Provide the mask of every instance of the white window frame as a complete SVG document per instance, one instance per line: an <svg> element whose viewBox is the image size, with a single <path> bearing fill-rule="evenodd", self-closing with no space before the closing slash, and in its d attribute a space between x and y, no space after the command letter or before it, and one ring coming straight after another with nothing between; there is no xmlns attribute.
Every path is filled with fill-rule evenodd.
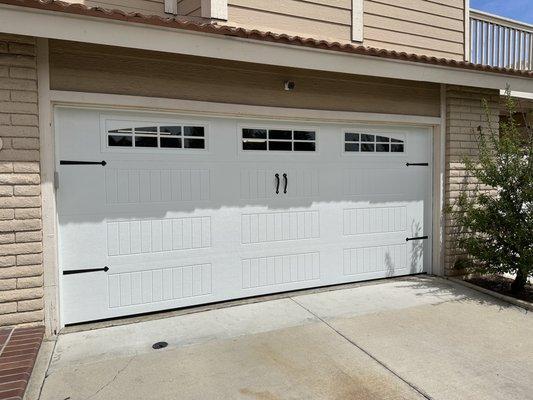
<svg viewBox="0 0 533 400"><path fill-rule="evenodd" d="M363 43L364 35L364 0L352 0L352 41L359 42Z"/></svg>
<svg viewBox="0 0 533 400"><path fill-rule="evenodd" d="M279 125L281 126L264 125L256 124L258 125L242 124L237 125L237 141L238 151L241 156L251 155L255 157L262 154L267 155L295 155L307 157L318 155L320 154L320 150L319 141L320 135L318 127L307 126ZM315 133L315 151L298 151L268 150L268 130L281 130L302 131L311 131ZM267 150L243 150L243 130L246 129L267 130ZM274 139L274 141L285 141L289 142L289 140L278 140ZM296 142L312 142L310 141L302 141L296 140ZM295 139L291 139L290 142L293 143Z"/></svg>
<svg viewBox="0 0 533 400"><path fill-rule="evenodd" d="M343 128L341 131L341 152L342 156L349 157L384 157L388 158L409 157L409 150L407 136L408 138L407 132L403 131L400 129L387 129L379 128L359 127L355 126L353 127ZM348 151L345 150L345 133L352 133L365 134L377 136L386 136L392 139L392 138L403 141L404 148L404 152L378 152ZM374 142L367 142L376 144L375 140Z"/></svg>
<svg viewBox="0 0 533 400"><path fill-rule="evenodd" d="M210 152L209 148L210 142L210 129L209 123L202 121L186 120L164 119L157 119L149 117L145 118L141 116L111 115L100 115L101 147L102 152L111 153L144 154L188 155L195 154L205 154ZM110 121L123 123L125 128L129 128L128 123L133 127L142 125L145 126L195 126L204 128L204 137L195 137L198 139L204 138L204 149L190 148L140 147L112 146L108 146L108 129L117 129L107 127ZM182 147L184 144L184 135L181 135L182 143Z"/></svg>

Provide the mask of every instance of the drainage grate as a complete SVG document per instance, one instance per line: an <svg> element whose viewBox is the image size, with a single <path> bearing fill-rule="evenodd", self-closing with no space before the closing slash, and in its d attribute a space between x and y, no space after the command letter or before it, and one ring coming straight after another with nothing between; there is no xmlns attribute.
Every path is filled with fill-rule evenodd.
<svg viewBox="0 0 533 400"><path fill-rule="evenodd" d="M168 345L168 343L163 341L161 342L157 342L152 345L152 348L158 350L156 349L161 349L167 347Z"/></svg>

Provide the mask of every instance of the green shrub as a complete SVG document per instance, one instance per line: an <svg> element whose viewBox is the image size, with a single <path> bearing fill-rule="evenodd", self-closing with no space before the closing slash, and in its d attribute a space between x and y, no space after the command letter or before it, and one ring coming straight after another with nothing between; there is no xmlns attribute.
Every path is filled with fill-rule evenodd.
<svg viewBox="0 0 533 400"><path fill-rule="evenodd" d="M474 158L468 157L464 160L467 172L477 183L472 191L463 190L451 212L458 226L458 244L470 257L469 269L475 272L495 274L509 273L516 275L512 288L513 292L522 291L529 277L533 275L533 161L531 156L533 145L533 134L531 126L518 126L515 105L508 92L506 103L508 117L501 121L499 131L492 128L479 130L478 141L479 157ZM484 104L488 115L488 105Z"/></svg>

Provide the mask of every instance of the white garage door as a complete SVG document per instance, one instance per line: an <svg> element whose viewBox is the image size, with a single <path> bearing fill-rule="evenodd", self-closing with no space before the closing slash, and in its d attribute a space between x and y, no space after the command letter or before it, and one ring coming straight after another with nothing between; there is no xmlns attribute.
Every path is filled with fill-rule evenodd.
<svg viewBox="0 0 533 400"><path fill-rule="evenodd" d="M305 288L422 272L429 264L431 170L430 133L427 128L325 124L299 124L269 121L190 117L58 108L56 112L60 266L62 275L62 321L68 324Z"/></svg>

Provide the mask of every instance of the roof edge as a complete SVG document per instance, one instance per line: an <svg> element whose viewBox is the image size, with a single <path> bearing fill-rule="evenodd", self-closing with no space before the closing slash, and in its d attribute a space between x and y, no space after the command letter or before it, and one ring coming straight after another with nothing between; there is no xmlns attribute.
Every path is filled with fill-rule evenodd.
<svg viewBox="0 0 533 400"><path fill-rule="evenodd" d="M131 13L120 10L97 7L89 7L83 4L75 3L68 3L57 0L0 0L0 4L10 5L55 12L107 19L118 21L185 30L188 31L254 40L344 53L403 61L422 64L448 67L466 70L527 78L533 77L533 71L529 71L487 66L464 61L433 57L370 47L360 45L346 44L271 32L220 25L215 22L207 22L186 17L172 17L166 18L154 15L147 15L135 12Z"/></svg>

